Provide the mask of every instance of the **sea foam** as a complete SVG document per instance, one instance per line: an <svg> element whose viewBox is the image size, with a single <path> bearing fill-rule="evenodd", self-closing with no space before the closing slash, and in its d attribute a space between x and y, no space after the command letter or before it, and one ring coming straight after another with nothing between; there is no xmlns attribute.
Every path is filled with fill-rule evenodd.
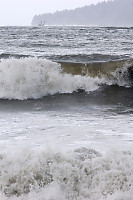
<svg viewBox="0 0 133 200"><path fill-rule="evenodd" d="M16 154L16 152L9 153L5 155L1 155L0 162L0 199L3 200L62 200L105 200L103 199L112 200L131 200L133 193L133 151L119 151L111 150L104 155L100 153L93 149L83 147L67 153L61 153L49 151L45 150L46 151L35 152L28 149L24 149L20 151Z"/></svg>

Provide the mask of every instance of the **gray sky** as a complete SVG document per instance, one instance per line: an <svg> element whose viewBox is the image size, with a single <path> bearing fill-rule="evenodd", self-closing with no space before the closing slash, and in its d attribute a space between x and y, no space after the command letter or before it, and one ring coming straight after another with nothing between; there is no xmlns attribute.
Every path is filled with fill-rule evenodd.
<svg viewBox="0 0 133 200"><path fill-rule="evenodd" d="M30 25L33 17L36 14L42 14L48 12L54 12L58 10L69 9L73 9L79 7L85 6L86 5L95 4L104 0L0 0L0 25Z"/></svg>

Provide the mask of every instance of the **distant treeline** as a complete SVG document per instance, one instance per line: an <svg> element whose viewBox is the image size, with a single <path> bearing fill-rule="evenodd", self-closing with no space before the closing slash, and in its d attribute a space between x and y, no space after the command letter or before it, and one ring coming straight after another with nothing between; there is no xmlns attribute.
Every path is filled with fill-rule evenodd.
<svg viewBox="0 0 133 200"><path fill-rule="evenodd" d="M108 26L133 26L133 0L114 0L112 1L102 2L95 5L86 6L81 8L79 8L72 10L68 10L58 11L54 13L40 14L42 15L35 15L32 21L32 25L45 25L43 24L50 25L87 25Z"/></svg>

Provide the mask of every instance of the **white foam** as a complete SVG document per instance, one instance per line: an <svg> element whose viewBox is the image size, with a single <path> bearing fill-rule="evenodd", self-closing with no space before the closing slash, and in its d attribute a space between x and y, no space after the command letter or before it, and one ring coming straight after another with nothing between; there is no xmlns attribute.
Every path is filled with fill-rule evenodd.
<svg viewBox="0 0 133 200"><path fill-rule="evenodd" d="M44 59L30 58L25 58L21 59L5 59L7 60L2 59L0 63L0 98L17 99L40 98L42 97L50 94L50 95L58 93L72 93L73 91L77 91L78 89L82 89L88 92L93 91L98 89L100 84L102 84L106 83L106 79L104 78L97 78L99 77L94 78L90 77L82 76L77 75L73 76L69 74L62 73L61 69L59 64Z"/></svg>
<svg viewBox="0 0 133 200"><path fill-rule="evenodd" d="M67 153L67 154L51 152L47 151L35 152L28 149L21 149L21 151L13 152L9 152L5 155L1 155L0 164L0 199L3 200L51 200L71 200L75 199L80 200L105 200L103 199L112 200L131 200L133 195L133 158L133 151L120 151L110 150L105 156L93 149L88 149L83 147Z"/></svg>

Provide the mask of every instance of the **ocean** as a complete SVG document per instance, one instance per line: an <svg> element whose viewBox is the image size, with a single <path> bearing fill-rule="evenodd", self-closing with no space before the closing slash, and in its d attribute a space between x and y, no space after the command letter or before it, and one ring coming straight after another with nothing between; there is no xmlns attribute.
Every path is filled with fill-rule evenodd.
<svg viewBox="0 0 133 200"><path fill-rule="evenodd" d="M0 200L133 200L133 27L98 27L76 26L50 26L34 27L31 26L27 27L0 27Z"/></svg>

